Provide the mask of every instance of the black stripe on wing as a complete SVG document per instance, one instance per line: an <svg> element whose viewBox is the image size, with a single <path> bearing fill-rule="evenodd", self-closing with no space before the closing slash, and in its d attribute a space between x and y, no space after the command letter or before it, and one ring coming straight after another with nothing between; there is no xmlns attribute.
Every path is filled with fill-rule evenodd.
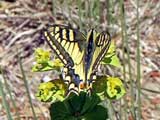
<svg viewBox="0 0 160 120"><path fill-rule="evenodd" d="M96 52L96 49L99 49L100 51L93 65L92 70L95 70L98 66L101 60L103 59L109 48L111 43L111 38L109 33L107 32L103 32L101 33L97 36L97 37L95 41L96 46L95 50Z"/></svg>
<svg viewBox="0 0 160 120"><path fill-rule="evenodd" d="M54 39L48 31L44 31L44 35L48 44L53 51L54 51L57 56L64 64L64 65L68 67L69 66L73 67L74 65L74 63L71 57L70 56L61 45L60 43L55 40L55 37Z"/></svg>
<svg viewBox="0 0 160 120"><path fill-rule="evenodd" d="M62 25L52 25L54 26L50 26L45 30L44 34L47 42L57 55L66 66L70 66L73 67L75 63L77 63L82 59L84 48L85 50L85 37L82 33L75 29L72 29ZM79 60L76 58L81 57Z"/></svg>

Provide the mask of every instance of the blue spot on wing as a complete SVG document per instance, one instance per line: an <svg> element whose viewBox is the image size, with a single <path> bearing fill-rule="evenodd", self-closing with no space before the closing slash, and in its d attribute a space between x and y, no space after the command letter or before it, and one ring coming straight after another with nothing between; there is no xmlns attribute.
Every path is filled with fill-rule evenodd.
<svg viewBox="0 0 160 120"><path fill-rule="evenodd" d="M70 69L69 72L70 76L71 74L72 79L77 87L78 85L79 87L79 85L82 80L81 81L79 75L75 74L74 69Z"/></svg>

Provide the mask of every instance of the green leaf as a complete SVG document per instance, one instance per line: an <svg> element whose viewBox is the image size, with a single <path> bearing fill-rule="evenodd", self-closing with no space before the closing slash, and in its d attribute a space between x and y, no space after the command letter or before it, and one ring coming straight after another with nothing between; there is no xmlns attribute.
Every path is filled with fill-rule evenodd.
<svg viewBox="0 0 160 120"><path fill-rule="evenodd" d="M123 96L125 96L123 95L127 92L126 91L122 82L119 78L115 77L108 77L107 80L107 94L110 99L119 99Z"/></svg>
<svg viewBox="0 0 160 120"><path fill-rule="evenodd" d="M101 99L102 100L106 99L104 98L106 97L110 99L116 99L116 100L121 98L126 92L125 88L122 82L119 78L115 77L109 77L103 76L99 76L96 81L93 85L93 89L96 93Z"/></svg>
<svg viewBox="0 0 160 120"><path fill-rule="evenodd" d="M87 113L82 117L81 116L81 120L104 120L108 119L108 112L107 108L105 108L99 105L98 105L95 107L94 108L91 112Z"/></svg>
<svg viewBox="0 0 160 120"><path fill-rule="evenodd" d="M43 102L54 102L60 100L58 101L63 101L65 99L65 95L66 87L63 81L61 80L53 80L52 82L48 82L42 83L39 85L38 90L36 94L37 99Z"/></svg>
<svg viewBox="0 0 160 120"><path fill-rule="evenodd" d="M49 51L41 49L42 48L37 48L35 51L35 57L36 61L32 68L32 71L35 72L41 72L45 71L54 70L54 69L59 70L62 66L63 68L63 66L62 62L58 59L54 59L54 61L53 61L49 58L51 58L51 55Z"/></svg>
<svg viewBox="0 0 160 120"><path fill-rule="evenodd" d="M80 92L80 94L78 95L75 94L70 97L70 95L66 100L67 102L70 106L71 113L76 116L78 116L76 117L83 115L81 114L85 114L93 110L94 107L101 102L99 97L95 94L93 94L90 96L87 95L86 92Z"/></svg>
<svg viewBox="0 0 160 120"><path fill-rule="evenodd" d="M115 50L116 52L115 46L116 45L112 42L107 53L101 63L102 64L107 64L112 65L117 67L121 67L120 61L118 57L117 56Z"/></svg>
<svg viewBox="0 0 160 120"><path fill-rule="evenodd" d="M39 48L35 49L35 56L37 63L45 63L45 62L50 60L50 57L51 55L49 51L41 49L42 48Z"/></svg>
<svg viewBox="0 0 160 120"><path fill-rule="evenodd" d="M72 116L72 115L68 109L67 108L65 104L65 102L56 102L52 104L51 104L50 108L49 111L50 109L50 114L51 120L74 120L74 116Z"/></svg>
<svg viewBox="0 0 160 120"><path fill-rule="evenodd" d="M51 61L49 61L45 63L37 63L32 67L32 71L35 72L40 72L49 71L55 69L54 66L51 66L52 62L51 64Z"/></svg>
<svg viewBox="0 0 160 120"><path fill-rule="evenodd" d="M83 108L81 112L81 114L84 114L89 112L92 111L95 106L101 102L99 97L95 94L94 93L90 96L86 96L86 100L85 100Z"/></svg>
<svg viewBox="0 0 160 120"><path fill-rule="evenodd" d="M110 54L115 53L116 47L115 48L115 43L112 41L107 53L108 54Z"/></svg>
<svg viewBox="0 0 160 120"><path fill-rule="evenodd" d="M81 111L86 100L86 96L87 96L85 92L80 92L80 94L78 95L75 94L70 97L69 95L69 99L68 97L67 101L69 104L72 110L72 112L75 112L72 114L77 114L75 113L80 114Z"/></svg>
<svg viewBox="0 0 160 120"><path fill-rule="evenodd" d="M81 92L79 96L76 95L76 94L70 97L61 102L56 102L51 105L50 110L51 119L54 120L93 120L94 116L95 118L94 114L98 112L100 116L95 117L97 118L100 118L100 120L104 118L107 118L107 109L104 108L100 106L97 106L98 103L100 103L100 99L99 98L96 94L89 97L85 92Z"/></svg>
<svg viewBox="0 0 160 120"><path fill-rule="evenodd" d="M101 63L102 64L107 64L112 65L116 67L121 67L120 61L116 54L113 54L113 55L109 57L107 56L105 56L105 57Z"/></svg>
<svg viewBox="0 0 160 120"><path fill-rule="evenodd" d="M106 95L107 83L106 85L107 77L105 76L97 76L97 80L96 78L94 85L93 83L93 89L95 93L99 96L101 100L103 100L108 96Z"/></svg>

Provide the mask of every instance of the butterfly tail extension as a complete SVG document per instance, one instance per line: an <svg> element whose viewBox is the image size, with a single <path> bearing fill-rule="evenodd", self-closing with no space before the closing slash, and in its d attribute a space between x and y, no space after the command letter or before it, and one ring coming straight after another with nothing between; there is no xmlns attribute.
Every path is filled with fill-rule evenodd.
<svg viewBox="0 0 160 120"><path fill-rule="evenodd" d="M95 82L96 78L96 74L94 73L92 73L90 78L91 79L87 81L87 94L90 96L91 95L93 90L92 89L93 83Z"/></svg>

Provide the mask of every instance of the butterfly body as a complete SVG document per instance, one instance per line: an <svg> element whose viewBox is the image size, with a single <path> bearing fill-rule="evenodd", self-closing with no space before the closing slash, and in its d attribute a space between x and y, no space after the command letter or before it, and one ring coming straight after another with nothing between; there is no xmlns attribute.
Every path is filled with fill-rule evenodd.
<svg viewBox="0 0 160 120"><path fill-rule="evenodd" d="M74 29L61 25L52 25L54 26L50 26L44 31L44 35L48 44L55 53L59 59L63 62L64 66L64 68L63 72L64 76L63 78L65 83L68 84L68 93L74 92L78 94L80 91L84 91L85 90L90 91L92 88L92 82L94 81L95 77L96 70L100 62L109 48L111 39L109 33L104 32L100 33L98 33L93 29L90 30L86 36L78 30Z"/></svg>

